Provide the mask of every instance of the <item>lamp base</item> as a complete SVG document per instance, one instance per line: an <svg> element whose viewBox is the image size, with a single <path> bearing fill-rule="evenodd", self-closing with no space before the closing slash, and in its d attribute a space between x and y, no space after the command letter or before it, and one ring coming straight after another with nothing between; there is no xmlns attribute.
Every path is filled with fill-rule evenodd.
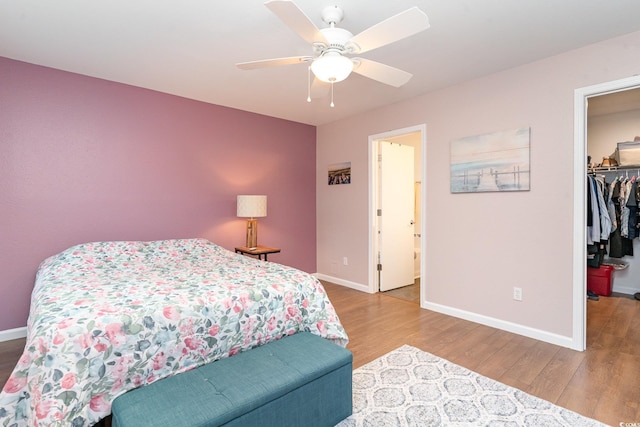
<svg viewBox="0 0 640 427"><path fill-rule="evenodd" d="M257 247L257 219L247 219L246 246L248 248L253 248Z"/></svg>

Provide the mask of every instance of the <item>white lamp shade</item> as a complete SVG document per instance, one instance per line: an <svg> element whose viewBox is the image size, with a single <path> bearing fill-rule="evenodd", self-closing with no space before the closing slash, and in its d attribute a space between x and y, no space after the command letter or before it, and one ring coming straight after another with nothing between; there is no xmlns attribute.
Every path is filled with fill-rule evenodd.
<svg viewBox="0 0 640 427"><path fill-rule="evenodd" d="M237 195L237 216L240 217L254 218L267 216L267 195Z"/></svg>
<svg viewBox="0 0 640 427"><path fill-rule="evenodd" d="M319 80L330 83L333 82L339 82L347 78L353 69L353 63L350 59L335 52L327 52L322 56L313 61L311 65L311 69L314 74Z"/></svg>

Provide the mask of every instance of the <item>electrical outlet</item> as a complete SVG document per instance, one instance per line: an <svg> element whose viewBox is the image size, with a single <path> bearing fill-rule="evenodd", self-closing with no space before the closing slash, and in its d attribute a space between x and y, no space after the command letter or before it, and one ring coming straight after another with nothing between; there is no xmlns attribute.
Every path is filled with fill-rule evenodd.
<svg viewBox="0 0 640 427"><path fill-rule="evenodd" d="M513 290L513 299L518 301L522 301L522 288L516 287L514 287Z"/></svg>
<svg viewBox="0 0 640 427"><path fill-rule="evenodd" d="M346 266L348 265L348 259L347 257L343 257L343 265Z"/></svg>

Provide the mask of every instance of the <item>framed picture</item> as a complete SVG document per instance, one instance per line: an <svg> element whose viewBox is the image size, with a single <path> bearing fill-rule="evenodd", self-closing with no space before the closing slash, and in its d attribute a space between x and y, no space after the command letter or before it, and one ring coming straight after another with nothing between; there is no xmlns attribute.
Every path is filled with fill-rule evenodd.
<svg viewBox="0 0 640 427"><path fill-rule="evenodd" d="M452 141L450 147L451 152L450 169L450 187L452 193L526 191L530 190L530 127L466 137Z"/></svg>
<svg viewBox="0 0 640 427"><path fill-rule="evenodd" d="M350 184L351 178L351 162L344 162L330 165L328 169L328 185Z"/></svg>

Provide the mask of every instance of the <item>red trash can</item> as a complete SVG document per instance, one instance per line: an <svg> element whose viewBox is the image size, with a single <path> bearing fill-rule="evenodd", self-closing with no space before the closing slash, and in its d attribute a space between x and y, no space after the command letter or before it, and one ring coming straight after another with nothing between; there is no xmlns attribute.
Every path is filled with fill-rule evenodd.
<svg viewBox="0 0 640 427"><path fill-rule="evenodd" d="M614 267L609 265L602 265L598 268L587 267L587 289L601 296L610 296L612 288L613 274Z"/></svg>

